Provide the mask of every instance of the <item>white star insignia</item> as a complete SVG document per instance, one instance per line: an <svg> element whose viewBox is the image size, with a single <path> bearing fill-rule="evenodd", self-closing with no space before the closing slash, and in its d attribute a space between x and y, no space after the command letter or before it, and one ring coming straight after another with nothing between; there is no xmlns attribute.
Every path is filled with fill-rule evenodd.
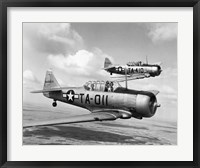
<svg viewBox="0 0 200 168"><path fill-rule="evenodd" d="M75 95L71 94L71 91L68 95L67 93L68 97L68 100L72 100L73 102L73 96Z"/></svg>

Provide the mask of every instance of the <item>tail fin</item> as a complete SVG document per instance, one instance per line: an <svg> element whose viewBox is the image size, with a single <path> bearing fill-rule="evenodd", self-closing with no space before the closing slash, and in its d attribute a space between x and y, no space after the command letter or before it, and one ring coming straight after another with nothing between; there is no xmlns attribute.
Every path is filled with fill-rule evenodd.
<svg viewBox="0 0 200 168"><path fill-rule="evenodd" d="M49 92L57 92L62 90L62 89L58 83L54 75L53 76L53 72L51 70L47 70L46 74L45 79L43 90L39 90L31 91L31 93L43 93L44 96L49 97L50 97L49 94Z"/></svg>
<svg viewBox="0 0 200 168"><path fill-rule="evenodd" d="M46 74L45 79L43 90L47 90L56 89L60 88L60 86L55 77L52 71L53 70L47 70Z"/></svg>
<svg viewBox="0 0 200 168"><path fill-rule="evenodd" d="M109 58L105 58L104 67L105 68L110 67L108 66L112 65L111 60L110 62Z"/></svg>

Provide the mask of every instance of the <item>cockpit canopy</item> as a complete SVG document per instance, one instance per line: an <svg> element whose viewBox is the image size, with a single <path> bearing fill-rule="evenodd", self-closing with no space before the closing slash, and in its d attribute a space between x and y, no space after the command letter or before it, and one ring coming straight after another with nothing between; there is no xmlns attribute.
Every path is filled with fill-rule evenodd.
<svg viewBox="0 0 200 168"><path fill-rule="evenodd" d="M127 65L130 66L139 66L143 65L143 62L139 61L137 62L128 62Z"/></svg>
<svg viewBox="0 0 200 168"><path fill-rule="evenodd" d="M117 88L122 86L117 82L115 81L90 81L88 82L84 85L84 88L89 91L95 91L110 92L114 92L116 89Z"/></svg>

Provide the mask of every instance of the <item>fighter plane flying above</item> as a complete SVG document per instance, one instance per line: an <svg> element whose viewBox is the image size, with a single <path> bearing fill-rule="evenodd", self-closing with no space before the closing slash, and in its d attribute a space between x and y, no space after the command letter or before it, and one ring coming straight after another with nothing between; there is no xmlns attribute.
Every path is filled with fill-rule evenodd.
<svg viewBox="0 0 200 168"><path fill-rule="evenodd" d="M52 106L55 107L57 106L57 101L67 103L76 106L84 108L90 111L92 113L82 115L49 121L45 121L36 123L29 123L23 126L24 128L36 126L45 126L65 124L72 123L89 122L96 121L115 120L119 118L122 119L128 119L132 117L139 119L141 119L144 117L151 117L155 114L157 107L161 106L157 102L156 95L160 92L155 90L149 91L143 91L133 90L126 88L122 87L118 82L112 81L90 81L81 87L60 87L52 71L48 70L46 73L44 85L43 90L32 91L32 93L43 93L44 96L53 100Z"/></svg>
<svg viewBox="0 0 200 168"><path fill-rule="evenodd" d="M159 76L162 71L161 68L162 67L158 64L148 64L148 61L145 62L147 63L140 62L142 61L136 62L130 62L125 65L113 65L109 59L110 58L105 58L104 66L104 70L110 73L110 75L115 74L124 75L122 76L118 76L115 78L125 78L123 77L127 72L127 80L132 80L145 78ZM122 80L117 80L120 81ZM122 81L124 81L123 79Z"/></svg>

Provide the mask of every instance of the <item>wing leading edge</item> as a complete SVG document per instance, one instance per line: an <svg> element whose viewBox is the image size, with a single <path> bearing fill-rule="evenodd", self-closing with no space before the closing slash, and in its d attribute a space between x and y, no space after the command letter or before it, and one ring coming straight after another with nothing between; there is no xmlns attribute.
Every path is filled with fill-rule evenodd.
<svg viewBox="0 0 200 168"><path fill-rule="evenodd" d="M146 73L142 73L144 74L135 74L127 75L127 81L132 80L134 80L146 78L150 77L150 74ZM126 76L119 76L115 77L111 77L114 78L119 78L117 79L115 80L119 82L124 82L126 80L125 77Z"/></svg>
<svg viewBox="0 0 200 168"><path fill-rule="evenodd" d="M65 124L76 123L87 122L98 121L115 120L121 117L121 114L116 112L94 112L96 113L84 114L86 115L81 115L70 117L63 119L59 119L48 121L43 121L37 122L30 124L32 123L28 123L24 125L23 124L23 128L27 128L37 126L49 126Z"/></svg>

